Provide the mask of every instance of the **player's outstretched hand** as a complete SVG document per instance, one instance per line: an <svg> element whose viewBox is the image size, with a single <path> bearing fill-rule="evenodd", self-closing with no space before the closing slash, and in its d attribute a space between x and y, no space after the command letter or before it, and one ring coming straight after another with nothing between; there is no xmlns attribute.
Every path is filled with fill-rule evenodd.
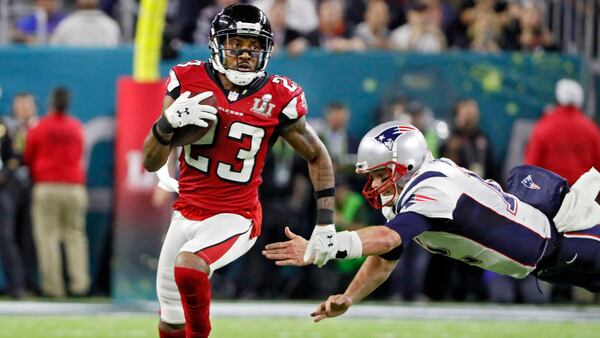
<svg viewBox="0 0 600 338"><path fill-rule="evenodd" d="M330 318L339 316L345 313L352 304L353 303L351 298L347 296L342 294L337 294L329 297L326 301L319 304L316 310L310 314L314 318L314 322L318 322L326 318Z"/></svg>
<svg viewBox="0 0 600 338"><path fill-rule="evenodd" d="M290 240L283 242L277 242L266 245L262 253L267 258L275 261L275 264L281 266L303 266L308 265L312 262L305 262L303 258L307 245L307 240L300 236L295 234L286 225L285 230L285 235Z"/></svg>
<svg viewBox="0 0 600 338"><path fill-rule="evenodd" d="M213 92L209 91L192 96L190 92L186 91L177 98L165 111L165 116L167 120L173 128L179 128L188 125L195 125L203 128L208 126L208 123L204 120L216 120L217 109L210 105L199 103L212 96L213 96Z"/></svg>

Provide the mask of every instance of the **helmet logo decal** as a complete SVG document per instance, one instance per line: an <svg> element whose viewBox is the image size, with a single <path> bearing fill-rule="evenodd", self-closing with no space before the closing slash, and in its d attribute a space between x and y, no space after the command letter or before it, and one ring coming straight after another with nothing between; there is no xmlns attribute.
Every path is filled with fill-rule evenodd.
<svg viewBox="0 0 600 338"><path fill-rule="evenodd" d="M254 98L254 101L253 106L250 110L254 113L268 117L272 116L272 111L275 106L275 104L271 103L272 98L272 94L264 94L261 99L257 98Z"/></svg>
<svg viewBox="0 0 600 338"><path fill-rule="evenodd" d="M392 147L395 140L404 133L416 130L416 128L412 126L406 125L399 125L397 126L390 127L382 131L382 132L375 136L375 140L380 143L386 146L388 150L392 151Z"/></svg>
<svg viewBox="0 0 600 338"><path fill-rule="evenodd" d="M528 175L527 177L523 179L520 183L524 185L526 187L533 190L539 190L540 188L540 186L536 184L533 180L531 175Z"/></svg>

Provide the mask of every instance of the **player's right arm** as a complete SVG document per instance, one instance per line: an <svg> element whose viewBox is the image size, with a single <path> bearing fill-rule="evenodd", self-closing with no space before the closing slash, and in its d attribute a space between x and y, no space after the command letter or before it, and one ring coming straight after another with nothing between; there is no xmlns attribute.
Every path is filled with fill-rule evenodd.
<svg viewBox="0 0 600 338"><path fill-rule="evenodd" d="M201 128L206 128L209 124L204 120L216 120L217 109L211 105L199 104L204 100L214 95L210 90L193 96L188 90L174 99L168 95L165 96L163 103L163 113L159 119L153 125L150 133L147 137L144 143L144 167L149 171L155 171L161 168L167 161L172 139L176 128L180 128L189 125L194 125Z"/></svg>
<svg viewBox="0 0 600 338"><path fill-rule="evenodd" d="M354 231L345 231L336 233L337 238L336 249L338 253L337 258L344 258L348 259L363 256L375 256L382 255L388 259L398 259L401 253L402 248L401 246L402 242L401 235L396 231L386 226L370 226ZM288 265L297 266L303 266L309 264L303 259L308 243L306 239L293 233L290 229L286 227L285 233L289 240L284 242L273 243L266 245L262 253L266 257L271 260L274 260L277 265L284 266Z"/></svg>
<svg viewBox="0 0 600 338"><path fill-rule="evenodd" d="M156 171L162 167L166 162L170 153L171 145L165 142L161 143L155 135L156 132L161 139L165 141L170 142L174 134L173 130L170 132L162 130L157 126L158 122L157 122L147 136L144 142L143 149L143 159L144 167L147 171L152 172ZM168 95L166 95L163 101L163 112L174 103L174 99Z"/></svg>
<svg viewBox="0 0 600 338"><path fill-rule="evenodd" d="M381 285L390 275L397 265L398 260L387 260L378 256L370 256L365 261L344 293L330 296L327 300L318 305L316 310L311 315L316 323L323 319L334 317L341 315L347 311L349 307L365 298Z"/></svg>

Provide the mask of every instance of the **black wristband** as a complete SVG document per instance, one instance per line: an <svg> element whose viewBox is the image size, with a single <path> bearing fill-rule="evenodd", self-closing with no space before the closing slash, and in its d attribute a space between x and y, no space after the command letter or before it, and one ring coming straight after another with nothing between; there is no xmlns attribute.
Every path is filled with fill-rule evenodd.
<svg viewBox="0 0 600 338"><path fill-rule="evenodd" d="M317 208L317 217L316 224L333 224L334 222L334 211L330 209L319 208L318 210Z"/></svg>
<svg viewBox="0 0 600 338"><path fill-rule="evenodd" d="M335 187L330 187L332 188L328 188L320 190L319 190L314 193L315 199L319 199L325 197L334 197L335 195Z"/></svg>
<svg viewBox="0 0 600 338"><path fill-rule="evenodd" d="M163 114L161 116L156 123L157 125L158 131L159 131L164 134L170 134L174 132L174 129Z"/></svg>
<svg viewBox="0 0 600 338"><path fill-rule="evenodd" d="M152 127L152 132L154 137L160 144L165 145L169 145L171 144L171 140L167 140L161 136L159 131L158 130L158 122L156 122Z"/></svg>

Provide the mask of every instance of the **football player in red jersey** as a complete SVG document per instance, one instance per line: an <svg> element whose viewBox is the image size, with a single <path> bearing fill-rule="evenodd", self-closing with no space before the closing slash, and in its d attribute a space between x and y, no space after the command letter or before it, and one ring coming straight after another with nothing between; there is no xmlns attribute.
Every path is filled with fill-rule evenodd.
<svg viewBox="0 0 600 338"><path fill-rule="evenodd" d="M175 129L188 125L211 128L197 142L184 146L180 159L179 196L174 205L175 211L160 254L157 276L157 291L161 309L159 327L160 337L207 337L209 333L210 277L213 271L235 260L251 248L259 234L262 216L257 192L268 147L281 135L307 162L317 201L317 222L310 241L306 259L317 264L326 260L327 246L335 244L335 230L333 225L334 177L331 161L326 149L313 130L305 121L307 106L303 90L294 82L284 76L266 75L265 71L273 46L270 24L265 14L254 6L239 4L227 7L216 15L212 23L209 46L211 54L208 62L192 61L173 67L167 83L163 114L153 126L144 143L144 166L149 171L157 171L167 160ZM213 95L217 99L217 108L199 103ZM207 120L215 121L210 126Z"/></svg>

